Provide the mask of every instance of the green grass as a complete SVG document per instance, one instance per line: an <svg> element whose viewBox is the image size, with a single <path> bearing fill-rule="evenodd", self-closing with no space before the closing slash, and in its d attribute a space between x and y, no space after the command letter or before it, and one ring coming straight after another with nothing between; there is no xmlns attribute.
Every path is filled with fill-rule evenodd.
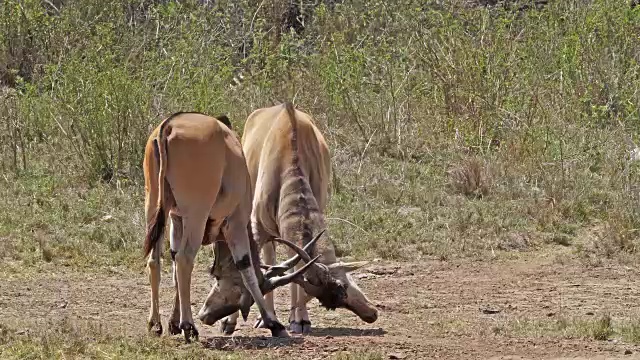
<svg viewBox="0 0 640 360"><path fill-rule="evenodd" d="M519 13L499 8L467 7L453 0L438 8L419 1L346 1L334 6L304 7L307 23L303 33L277 32L281 2L221 1L209 9L193 1L138 5L122 0L108 2L85 0L62 5L59 12L38 1L3 1L0 11L0 116L3 120L0 130L0 237L5 245L0 256L16 271L52 264L84 269L117 266L141 269L143 183L141 165L144 143L151 129L174 110L194 110L212 114L227 113L240 134L245 117L256 108L291 99L315 117L331 148L334 174L328 212L330 232L341 254L358 258L411 259L497 256L535 250L569 248L582 259L621 259L637 262L640 162L629 159L638 137L640 65L637 60L640 13L623 3L599 0L586 3L553 2L542 9ZM235 72L243 71L247 79L237 88L228 87ZM239 56L238 45L253 38L246 57Z"/></svg>

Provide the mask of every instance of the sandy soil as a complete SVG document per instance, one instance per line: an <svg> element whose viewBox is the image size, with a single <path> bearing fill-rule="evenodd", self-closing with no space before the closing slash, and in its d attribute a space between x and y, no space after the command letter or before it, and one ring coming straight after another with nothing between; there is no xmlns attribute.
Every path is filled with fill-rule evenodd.
<svg viewBox="0 0 640 360"><path fill-rule="evenodd" d="M198 322L202 342L211 348L251 352L268 352L298 359L316 359L328 357L339 352L364 350L378 352L385 358L408 359L436 358L455 359L578 359L623 359L640 358L640 347L617 339L600 341L578 336L566 336L541 332L517 331L514 323L532 320L550 323L559 318L594 319L609 312L614 322L637 318L639 310L640 278L637 270L617 265L589 269L579 264L565 265L537 258L491 262L454 261L450 262L428 261L423 264L376 262L357 272L355 276L360 286L382 310L377 323L366 324L346 310L329 311L319 308L315 299L310 307L314 329L312 335L284 340L270 339L266 330L251 328L258 313L254 308L247 323L241 323L233 337L220 336L216 327L208 327ZM18 325L27 332L56 318L66 318L129 335L144 334L149 303L148 279L144 273L135 273L113 271L107 274L62 273L42 273L29 279L19 278L0 279L0 305L5 323ZM194 313L198 310L211 285L205 267L197 267L192 292ZM174 292L168 274L163 273L161 306L165 330ZM288 288L277 291L278 318L285 324L288 316Z"/></svg>

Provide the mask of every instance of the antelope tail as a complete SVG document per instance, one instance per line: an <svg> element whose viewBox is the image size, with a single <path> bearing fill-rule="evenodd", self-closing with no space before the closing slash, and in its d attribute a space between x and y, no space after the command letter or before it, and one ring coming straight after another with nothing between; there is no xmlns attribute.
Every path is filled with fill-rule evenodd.
<svg viewBox="0 0 640 360"><path fill-rule="evenodd" d="M167 137L165 133L166 126L172 117L170 117L161 124L157 138L154 142L157 151L156 152L159 162L158 187L158 200L154 217L154 220L148 224L144 245L144 255L147 256L161 238L166 224L165 213L163 206L163 202L165 198L165 179L167 164Z"/></svg>

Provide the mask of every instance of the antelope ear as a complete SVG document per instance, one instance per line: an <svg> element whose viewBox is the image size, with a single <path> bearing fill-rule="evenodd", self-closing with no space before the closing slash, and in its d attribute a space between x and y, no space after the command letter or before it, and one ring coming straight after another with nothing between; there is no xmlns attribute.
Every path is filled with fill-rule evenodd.
<svg viewBox="0 0 640 360"><path fill-rule="evenodd" d="M340 262L329 265L328 268L331 270L343 270L348 273L358 269L368 264L370 262L368 261L357 261L355 262Z"/></svg>

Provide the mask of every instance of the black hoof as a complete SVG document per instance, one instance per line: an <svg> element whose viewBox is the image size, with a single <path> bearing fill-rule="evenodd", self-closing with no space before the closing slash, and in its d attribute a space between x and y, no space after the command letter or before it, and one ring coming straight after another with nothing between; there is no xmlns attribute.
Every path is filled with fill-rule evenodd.
<svg viewBox="0 0 640 360"><path fill-rule="evenodd" d="M290 337L284 326L277 321L272 321L269 323L264 325L272 332L272 337L285 338L286 338Z"/></svg>
<svg viewBox="0 0 640 360"><path fill-rule="evenodd" d="M227 319L223 319L220 324L220 332L224 334L225 335L231 335L234 333L237 323L235 322L231 322Z"/></svg>
<svg viewBox="0 0 640 360"><path fill-rule="evenodd" d="M189 343L194 340L198 342L198 332L196 328L193 324L185 323L179 325L183 332L185 339L186 342Z"/></svg>
<svg viewBox="0 0 640 360"><path fill-rule="evenodd" d="M302 332L302 327L301 323L296 321L292 320L289 325L289 330L294 334L301 334Z"/></svg>
<svg viewBox="0 0 640 360"><path fill-rule="evenodd" d="M170 321L169 320L168 327L169 334L174 335L178 335L182 333L179 323Z"/></svg>
<svg viewBox="0 0 640 360"><path fill-rule="evenodd" d="M306 320L302 320L301 322L302 328L302 334L309 334L311 331L311 322Z"/></svg>
<svg viewBox="0 0 640 360"><path fill-rule="evenodd" d="M158 336L162 335L163 330L161 322L149 321L147 325L148 331L148 332Z"/></svg>
<svg viewBox="0 0 640 360"><path fill-rule="evenodd" d="M291 321L289 327L291 332L295 334L309 334L311 331L311 322L306 320L302 320L301 322Z"/></svg>

